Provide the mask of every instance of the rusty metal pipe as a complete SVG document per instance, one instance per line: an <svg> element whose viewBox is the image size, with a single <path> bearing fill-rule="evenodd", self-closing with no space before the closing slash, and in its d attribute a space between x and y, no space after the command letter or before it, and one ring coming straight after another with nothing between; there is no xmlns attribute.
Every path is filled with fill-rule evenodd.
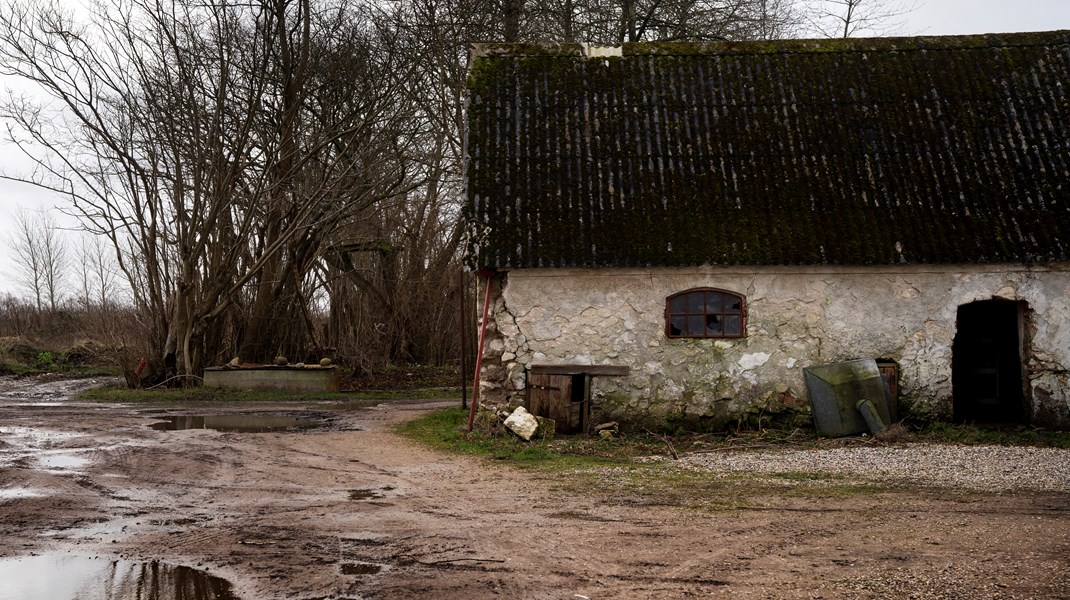
<svg viewBox="0 0 1070 600"><path fill-rule="evenodd" d="M461 369L460 384L462 395L462 409L468 408L467 399L467 379L468 375L467 352L468 337L467 324L467 300L465 275L463 265L459 271L459 312L460 334L460 365Z"/></svg>

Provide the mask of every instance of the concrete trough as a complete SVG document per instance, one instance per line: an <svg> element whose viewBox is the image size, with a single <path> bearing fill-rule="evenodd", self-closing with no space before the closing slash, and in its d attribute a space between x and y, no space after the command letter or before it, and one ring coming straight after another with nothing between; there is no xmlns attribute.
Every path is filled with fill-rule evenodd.
<svg viewBox="0 0 1070 600"><path fill-rule="evenodd" d="M272 389L307 392L338 392L340 388L338 369L334 366L311 366L297 367L290 365L284 366L265 365L253 367L207 367L204 372L204 385L209 386L250 390L261 389Z"/></svg>

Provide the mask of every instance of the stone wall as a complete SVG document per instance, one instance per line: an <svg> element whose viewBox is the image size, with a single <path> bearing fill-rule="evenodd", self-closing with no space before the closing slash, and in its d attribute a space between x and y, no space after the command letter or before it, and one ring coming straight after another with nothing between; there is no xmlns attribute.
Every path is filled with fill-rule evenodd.
<svg viewBox="0 0 1070 600"><path fill-rule="evenodd" d="M480 391L488 402L522 399L529 364L601 364L629 366L630 376L593 378L594 407L605 417L655 421L695 419L716 425L755 415L771 417L796 410L805 415L808 405L802 369L807 366L860 358L893 358L901 366L901 405L915 415L950 419L952 407L952 351L958 306L979 300L1003 299L1027 302L1024 333L1033 423L1070 427L1070 265L1063 263L1043 267L1016 265L983 266L823 267L726 267L627 269L522 269L497 275ZM746 338L719 340L669 339L665 334L665 297L696 287L713 287L744 295L747 303Z"/></svg>

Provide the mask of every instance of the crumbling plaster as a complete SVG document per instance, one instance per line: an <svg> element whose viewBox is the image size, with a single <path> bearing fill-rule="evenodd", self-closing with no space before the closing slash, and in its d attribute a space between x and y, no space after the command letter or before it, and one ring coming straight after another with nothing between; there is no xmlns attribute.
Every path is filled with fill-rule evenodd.
<svg viewBox="0 0 1070 600"><path fill-rule="evenodd" d="M952 349L958 305L994 298L1027 301L1026 348L1034 420L1070 427L1070 264L1042 266L998 265L867 267L724 267L625 269L522 269L499 274L490 317L481 393L489 402L522 399L529 364L597 364L629 366L629 376L593 378L594 406L608 416L657 419L673 415L730 420L747 411L807 407L803 367L864 357L895 359L900 364L902 402L913 411L939 418L950 418ZM696 287L712 287L743 294L747 303L746 338L719 340L668 339L664 332L665 297Z"/></svg>

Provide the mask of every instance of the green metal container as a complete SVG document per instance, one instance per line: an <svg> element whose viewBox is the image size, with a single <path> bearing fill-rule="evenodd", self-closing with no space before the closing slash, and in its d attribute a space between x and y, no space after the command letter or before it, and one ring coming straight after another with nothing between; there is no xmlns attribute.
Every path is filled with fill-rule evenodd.
<svg viewBox="0 0 1070 600"><path fill-rule="evenodd" d="M821 435L836 437L863 433L871 430L857 407L860 401L871 401L881 422L890 423L888 392L874 359L862 359L805 368L804 373L816 427Z"/></svg>

